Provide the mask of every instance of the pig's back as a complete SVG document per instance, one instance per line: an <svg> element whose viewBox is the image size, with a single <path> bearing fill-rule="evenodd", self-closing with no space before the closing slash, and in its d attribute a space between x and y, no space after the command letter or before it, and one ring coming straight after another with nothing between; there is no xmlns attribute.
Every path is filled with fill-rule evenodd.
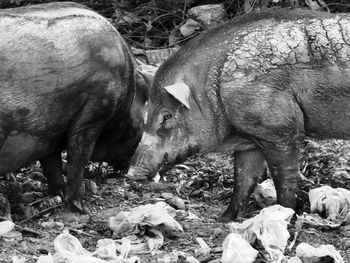
<svg viewBox="0 0 350 263"><path fill-rule="evenodd" d="M78 4L72 3L54 3L42 5L0 10L0 160L0 173L12 170L23 165L28 161L38 159L64 146L65 137L77 120L86 118L80 112L88 112L88 118L100 121L100 115L113 110L116 104L125 101L128 106L132 98L133 91L128 90L127 84L133 77L133 64L130 58L130 52L120 35L106 19L94 12ZM90 129L93 123L81 125L80 130ZM87 111L86 106L92 107Z"/></svg>

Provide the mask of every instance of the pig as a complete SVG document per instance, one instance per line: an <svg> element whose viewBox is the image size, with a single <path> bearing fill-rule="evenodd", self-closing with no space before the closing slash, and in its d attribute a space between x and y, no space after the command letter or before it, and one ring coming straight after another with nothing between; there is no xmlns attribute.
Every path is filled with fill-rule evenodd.
<svg viewBox="0 0 350 263"><path fill-rule="evenodd" d="M73 207L82 210L80 189L84 168L89 160L109 162L116 167L128 167L128 161L141 138L142 112L148 97L148 83L140 71L128 46L116 29L105 18L80 4L65 2L29 6L17 8L0 10L0 174L12 172L35 160L39 160L48 182L49 190L52 194L60 194L64 192L65 201ZM61 153L65 149L67 153L66 184L63 179Z"/></svg>
<svg viewBox="0 0 350 263"><path fill-rule="evenodd" d="M187 43L180 50L161 65L156 74L151 88L146 121L141 141L136 150L127 177L136 180L150 178L158 171L185 160L191 154L218 151L232 151L234 156L234 184L232 198L229 206L221 217L223 221L234 220L242 215L259 177L265 170L265 161L271 173L277 193L277 202L283 206L295 208L299 174L299 161L305 136L321 139L329 138L350 139L350 14L333 14L299 10L272 9L263 12L244 15L202 35Z"/></svg>

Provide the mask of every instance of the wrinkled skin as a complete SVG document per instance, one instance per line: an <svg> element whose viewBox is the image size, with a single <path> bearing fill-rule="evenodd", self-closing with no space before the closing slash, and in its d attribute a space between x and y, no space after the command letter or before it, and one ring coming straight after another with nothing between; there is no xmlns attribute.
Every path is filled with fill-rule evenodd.
<svg viewBox="0 0 350 263"><path fill-rule="evenodd" d="M106 161L117 167L126 167L141 137L140 127L143 123L141 112L148 96L147 84L144 78L137 70L137 66L128 47L114 27L103 17L79 4L66 2L31 6L19 8L0 10L0 174L14 171L32 161L40 160L44 173L47 178L50 192L57 194L64 192L66 201L73 204L80 210L80 188L84 168L89 160L98 161ZM67 184L63 182L61 152L64 148L67 152Z"/></svg>
<svg viewBox="0 0 350 263"><path fill-rule="evenodd" d="M195 152L224 151L234 151L234 166L235 181L231 203L222 217L223 220L233 220L242 215L258 179L264 172L266 162L274 181L277 192L277 202L284 206L295 208L299 168L300 147L305 137L350 139L350 14L337 15L298 10L273 10L243 16L190 42L161 66L156 74L151 91L145 131L133 158L128 174L130 178L139 179L152 176L166 164L170 165L184 160Z"/></svg>

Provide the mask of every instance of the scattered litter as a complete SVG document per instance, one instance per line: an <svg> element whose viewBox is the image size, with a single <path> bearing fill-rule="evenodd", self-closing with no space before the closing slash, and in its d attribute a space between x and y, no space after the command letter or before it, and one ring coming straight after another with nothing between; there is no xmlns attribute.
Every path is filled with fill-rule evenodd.
<svg viewBox="0 0 350 263"><path fill-rule="evenodd" d="M158 183L160 181L161 177L159 173L157 172L156 174L152 179L153 182Z"/></svg>
<svg viewBox="0 0 350 263"><path fill-rule="evenodd" d="M55 260L53 256L49 253L48 255L43 255L38 258L37 263L55 263Z"/></svg>
<svg viewBox="0 0 350 263"><path fill-rule="evenodd" d="M174 251L170 253L165 253L157 257L157 262L160 263L177 263L178 261L178 253L177 255L176 251Z"/></svg>
<svg viewBox="0 0 350 263"><path fill-rule="evenodd" d="M196 16L197 21L198 20L206 26L210 28L212 28L223 22L227 20L227 15L223 4L209 4L205 5L201 5L193 7L194 8L189 9L189 13Z"/></svg>
<svg viewBox="0 0 350 263"><path fill-rule="evenodd" d="M90 252L83 248L79 240L75 237L71 235L65 230L64 233L60 234L54 241L54 245L56 253L53 255L50 254L41 256L38 258L37 263L57 263L61 262L70 263L84 262L91 263L133 263L140 262L139 258L135 256L128 258L130 250L130 241L125 239L119 249L121 251L119 256L117 256L117 245L114 240L109 239L105 239L99 240L97 244L97 248L94 252Z"/></svg>
<svg viewBox="0 0 350 263"><path fill-rule="evenodd" d="M202 5L194 7L188 10L192 18L188 18L186 22L180 27L180 31L183 36L188 36L192 34L196 31L204 27L206 29L210 29L215 27L223 22L227 20L227 15L223 4L210 4L206 5Z"/></svg>
<svg viewBox="0 0 350 263"><path fill-rule="evenodd" d="M124 236L129 234L140 233L146 226L156 228L162 231L163 233L170 234L175 231L183 231L181 226L168 212L164 206L164 202L159 202L155 204L149 204L137 207L128 212L123 211L119 213L114 217L110 217L109 222L109 226L114 232L114 237Z"/></svg>
<svg viewBox="0 0 350 263"><path fill-rule="evenodd" d="M144 238L144 241L141 241L140 244L132 245L132 251L139 253L153 253L159 249L163 245L164 239L163 234L169 236L173 236L180 231L184 231L182 227L174 218L176 214L176 210L163 202L159 202L155 204L149 204L137 207L128 212L122 211L115 216L109 218L109 228L114 231L113 238L124 237L136 234Z"/></svg>
<svg viewBox="0 0 350 263"><path fill-rule="evenodd" d="M259 252L252 247L240 234L234 233L230 233L225 239L223 242L223 252L221 260L222 263L250 263L255 262L255 260Z"/></svg>
<svg viewBox="0 0 350 263"><path fill-rule="evenodd" d="M172 193L164 192L162 194L161 192L161 197L167 200L168 199L170 199L174 197L174 195Z"/></svg>
<svg viewBox="0 0 350 263"><path fill-rule="evenodd" d="M201 248L195 249L195 255L196 257L201 256L206 256L210 255L211 248L210 248L202 238L196 238L196 241L199 243L200 247Z"/></svg>
<svg viewBox="0 0 350 263"><path fill-rule="evenodd" d="M184 262L185 263L199 263L201 262L192 256L188 256L188 258L187 256Z"/></svg>
<svg viewBox="0 0 350 263"><path fill-rule="evenodd" d="M322 245L317 248L314 247L309 244L305 243L302 243L297 246L296 251L296 257L299 257L303 263L305 263L324 262L321 260L326 257L330 257L332 258L334 263L344 263L344 261L342 257L338 251L337 252L333 245Z"/></svg>
<svg viewBox="0 0 350 263"><path fill-rule="evenodd" d="M188 19L185 23L185 24L180 27L180 31L182 35L183 36L185 37L190 35L194 33L195 31L200 29L200 23L192 19Z"/></svg>
<svg viewBox="0 0 350 263"><path fill-rule="evenodd" d="M322 218L317 214L311 214L303 213L303 214L298 216L298 220L302 220L303 224L306 225L323 230L327 230L336 229L340 227L341 226L341 222L335 222Z"/></svg>
<svg viewBox="0 0 350 263"><path fill-rule="evenodd" d="M275 186L272 179L268 179L259 184L258 183L254 191L254 195L255 199L259 205L261 207L265 207L270 206L274 204L276 204L277 198L277 196Z"/></svg>
<svg viewBox="0 0 350 263"><path fill-rule="evenodd" d="M350 191L346 189L342 188L333 188L329 186L324 186L310 190L309 195L310 205L310 209L311 213L317 212L318 213L325 216L328 220L343 220L347 215L350 211Z"/></svg>
<svg viewBox="0 0 350 263"><path fill-rule="evenodd" d="M2 236L7 233L13 230L15 225L12 221L7 220L7 221L0 222L0 236Z"/></svg>
<svg viewBox="0 0 350 263"><path fill-rule="evenodd" d="M256 239L261 240L260 241L270 257L270 262L281 262L283 258L283 254L288 240L290 235L287 229L290 220L294 213L293 209L283 207L279 205L275 205L270 207L264 208L259 214L252 218L248 219L241 223L232 222L230 225L231 232L240 234L247 242L251 244L255 242Z"/></svg>
<svg viewBox="0 0 350 263"><path fill-rule="evenodd" d="M166 201L171 205L171 206L177 208L175 209L185 210L187 209L187 205L185 205L189 203L181 198L177 197L174 197Z"/></svg>
<svg viewBox="0 0 350 263"><path fill-rule="evenodd" d="M54 241L54 245L55 249L58 253L66 254L83 255L88 255L91 253L89 252L83 248L80 242L77 238L72 235L68 233L63 233L58 236Z"/></svg>
<svg viewBox="0 0 350 263"><path fill-rule="evenodd" d="M97 241L97 249L95 253L100 257L106 259L113 259L117 258L117 253L116 255L117 247L115 241L111 239L101 239Z"/></svg>
<svg viewBox="0 0 350 263"><path fill-rule="evenodd" d="M289 251L290 249L291 251L294 246L299 235L302 230L303 224L304 226L304 221L297 216L297 220L296 220L294 225L295 227L294 237L292 241L290 243L288 247Z"/></svg>
<svg viewBox="0 0 350 263"><path fill-rule="evenodd" d="M187 217L188 216L188 212L187 212L184 210L176 210L176 217L181 219Z"/></svg>
<svg viewBox="0 0 350 263"><path fill-rule="evenodd" d="M186 219L191 220L201 220L198 216L190 211L188 211L188 217L187 215Z"/></svg>
<svg viewBox="0 0 350 263"><path fill-rule="evenodd" d="M18 241L22 240L23 239L22 234L21 232L15 231L14 230L15 224L11 221L7 220L9 221L6 221L0 222L0 238L7 242Z"/></svg>
<svg viewBox="0 0 350 263"><path fill-rule="evenodd" d="M94 181L86 179L84 179L82 183L81 190L84 195L86 195L90 196L98 193L98 189L97 185Z"/></svg>
<svg viewBox="0 0 350 263"><path fill-rule="evenodd" d="M178 164L174 166L177 168L182 168L188 170L192 169L188 166L183 164Z"/></svg>
<svg viewBox="0 0 350 263"><path fill-rule="evenodd" d="M181 251L174 250L173 252L167 253L161 252L161 253L157 255L157 262L160 263L175 263L179 262L188 263L198 263L202 262L198 260L192 256L188 256L185 252Z"/></svg>
<svg viewBox="0 0 350 263"><path fill-rule="evenodd" d="M47 228L59 230L63 230L64 226L65 225L61 222L57 222L52 220L50 220L46 222L42 222L41 225L42 227Z"/></svg>
<svg viewBox="0 0 350 263"><path fill-rule="evenodd" d="M26 258L21 256L16 256L18 255L12 257L12 263L24 263L26 262Z"/></svg>
<svg viewBox="0 0 350 263"><path fill-rule="evenodd" d="M11 231L6 233L2 235L1 235L6 242L21 241L23 238L22 233L17 231Z"/></svg>
<svg viewBox="0 0 350 263"><path fill-rule="evenodd" d="M210 236L209 240L211 240L218 237L218 236L222 235L224 231L223 230L222 228L218 227L216 228L215 228L211 236Z"/></svg>
<svg viewBox="0 0 350 263"><path fill-rule="evenodd" d="M288 263L303 263L300 258L295 256L296 257L289 258L287 262Z"/></svg>
<svg viewBox="0 0 350 263"><path fill-rule="evenodd" d="M35 203L35 204L39 204L38 207L41 210L49 208L51 208L58 205L62 203L62 198L59 196L55 196L51 198L45 198L36 202ZM30 204L28 205L30 206L34 206L34 203Z"/></svg>

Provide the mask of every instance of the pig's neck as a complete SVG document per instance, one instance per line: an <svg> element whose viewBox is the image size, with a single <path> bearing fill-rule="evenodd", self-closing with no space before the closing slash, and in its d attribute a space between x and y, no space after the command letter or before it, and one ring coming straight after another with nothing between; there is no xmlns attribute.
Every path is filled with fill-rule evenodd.
<svg viewBox="0 0 350 263"><path fill-rule="evenodd" d="M203 121L201 128L195 126L193 133L191 144L199 146L201 153L216 151L230 136L234 131L232 126L229 121L220 94L220 79L221 71L224 60L214 57L204 61L197 61L190 65L186 71L185 76L185 82L190 84L193 99L195 106L193 110L196 115L200 115L199 119ZM198 128L202 132L198 135Z"/></svg>

